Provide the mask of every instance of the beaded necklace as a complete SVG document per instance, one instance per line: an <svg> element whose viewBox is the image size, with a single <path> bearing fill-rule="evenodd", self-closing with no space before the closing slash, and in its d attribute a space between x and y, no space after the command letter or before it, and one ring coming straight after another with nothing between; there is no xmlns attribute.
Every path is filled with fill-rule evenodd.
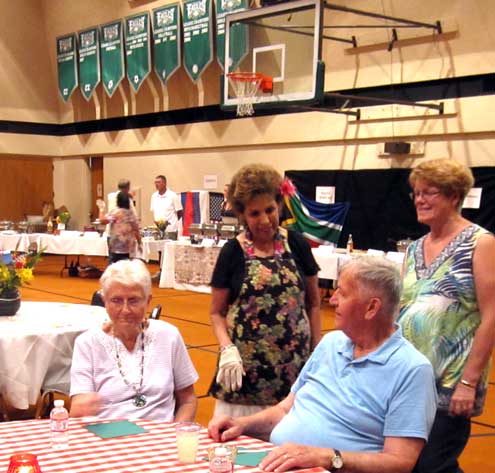
<svg viewBox="0 0 495 473"><path fill-rule="evenodd" d="M140 334L141 338L141 350L140 373L140 380L138 388L135 384L129 382L126 377L122 369L122 364L116 340L115 334L113 334L113 339L116 356L116 360L119 372L124 382L127 386L132 388L135 392L135 396L133 397L132 402L136 407L140 408L145 406L147 402L146 396L141 392L142 388L144 373L144 354L145 350L144 337L144 330L142 330Z"/></svg>
<svg viewBox="0 0 495 473"><path fill-rule="evenodd" d="M276 235L274 237L274 257L276 261L280 260L285 250L283 242L283 238L281 234L277 231ZM252 239L252 234L250 230L246 228L245 233L245 238L244 245L246 253L250 259L255 257L255 247L254 243Z"/></svg>

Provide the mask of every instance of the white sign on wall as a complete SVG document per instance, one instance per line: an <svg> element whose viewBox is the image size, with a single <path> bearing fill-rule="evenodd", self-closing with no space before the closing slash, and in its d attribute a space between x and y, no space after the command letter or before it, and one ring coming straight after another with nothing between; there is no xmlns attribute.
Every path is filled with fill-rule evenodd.
<svg viewBox="0 0 495 473"><path fill-rule="evenodd" d="M462 207L462 208L466 208L479 209L480 207L481 198L482 192L482 188L480 187L478 188L472 188L464 200Z"/></svg>
<svg viewBox="0 0 495 473"><path fill-rule="evenodd" d="M204 175L203 180L203 185L204 189L216 189L217 187L218 182L217 175Z"/></svg>
<svg viewBox="0 0 495 473"><path fill-rule="evenodd" d="M315 200L320 203L331 204L335 203L335 186L316 186L316 196Z"/></svg>

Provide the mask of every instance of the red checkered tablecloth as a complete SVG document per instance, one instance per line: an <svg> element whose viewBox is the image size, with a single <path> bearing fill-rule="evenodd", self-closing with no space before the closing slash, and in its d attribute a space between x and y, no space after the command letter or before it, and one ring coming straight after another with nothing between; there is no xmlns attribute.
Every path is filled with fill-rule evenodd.
<svg viewBox="0 0 495 473"><path fill-rule="evenodd" d="M190 472L205 473L209 471L207 461L203 460L207 455L208 447L214 443L208 436L206 429L201 430L197 463L188 465L179 463L177 459L177 451L175 443L175 432L173 424L155 421L139 420L134 422L146 429L147 433L107 439L102 439L84 428L84 425L99 422L92 419L70 419L70 448L59 450L51 449L49 420L34 420L0 423L0 472L7 471L10 457L13 453L22 451L36 454L43 473L67 472L76 473L92 473L107 472L111 473L152 472L160 473L173 472L185 473ZM242 437L233 442L235 445L247 447L251 450L265 450L272 447L268 443L248 437ZM260 471L256 468L235 465L235 471L248 473ZM312 469L304 472L321 472L321 469Z"/></svg>

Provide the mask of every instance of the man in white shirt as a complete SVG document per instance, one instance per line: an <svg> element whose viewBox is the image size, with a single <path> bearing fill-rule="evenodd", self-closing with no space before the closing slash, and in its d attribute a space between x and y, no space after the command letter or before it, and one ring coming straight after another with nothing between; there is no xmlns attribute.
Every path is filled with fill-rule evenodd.
<svg viewBox="0 0 495 473"><path fill-rule="evenodd" d="M130 181L127 179L120 179L118 182L118 191L109 193L107 196L107 213L117 207L117 193L122 192L125 194L129 195L130 199L130 208L134 213L137 217L137 215L133 198L134 197L130 190Z"/></svg>
<svg viewBox="0 0 495 473"><path fill-rule="evenodd" d="M166 177L162 175L158 175L154 181L157 191L151 195L151 202L150 209L153 213L153 219L155 223L161 220L165 220L168 222L167 231L178 231L179 227L178 223L182 216L183 210L180 198L176 193L169 189L167 189L167 181Z"/></svg>

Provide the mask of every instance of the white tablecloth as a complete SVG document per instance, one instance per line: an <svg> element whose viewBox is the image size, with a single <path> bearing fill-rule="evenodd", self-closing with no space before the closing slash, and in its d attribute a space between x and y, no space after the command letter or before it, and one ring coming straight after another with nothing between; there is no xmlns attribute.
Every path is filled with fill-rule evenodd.
<svg viewBox="0 0 495 473"><path fill-rule="evenodd" d="M41 388L52 388L67 391L70 383L70 368L75 338L82 332L92 327L101 325L108 317L104 308L95 306L50 302L21 302L21 307L15 316L0 316L0 390L5 399L15 408L26 409L31 405L35 404Z"/></svg>
<svg viewBox="0 0 495 473"><path fill-rule="evenodd" d="M42 249L44 253L64 255L108 256L108 250L107 237L105 234L101 236L95 232L89 232L81 235L81 233L68 231L58 235L33 233L31 234L16 234L0 233L0 250L13 251L17 248L17 251L26 252L31 243L36 243L39 249ZM143 240L143 247L142 252L136 252L135 256L149 262L150 259L158 260L158 251L162 251L165 240L154 240L146 236Z"/></svg>
<svg viewBox="0 0 495 473"><path fill-rule="evenodd" d="M338 280L338 279L342 266L353 257L372 255L376 256L379 253L374 253L374 250L368 250L368 253L361 252L349 254L337 252L331 252L330 249L322 246L316 248L312 248L312 252L320 268L318 275L319 278L324 279ZM382 256L401 266L404 255L403 253L390 252Z"/></svg>

